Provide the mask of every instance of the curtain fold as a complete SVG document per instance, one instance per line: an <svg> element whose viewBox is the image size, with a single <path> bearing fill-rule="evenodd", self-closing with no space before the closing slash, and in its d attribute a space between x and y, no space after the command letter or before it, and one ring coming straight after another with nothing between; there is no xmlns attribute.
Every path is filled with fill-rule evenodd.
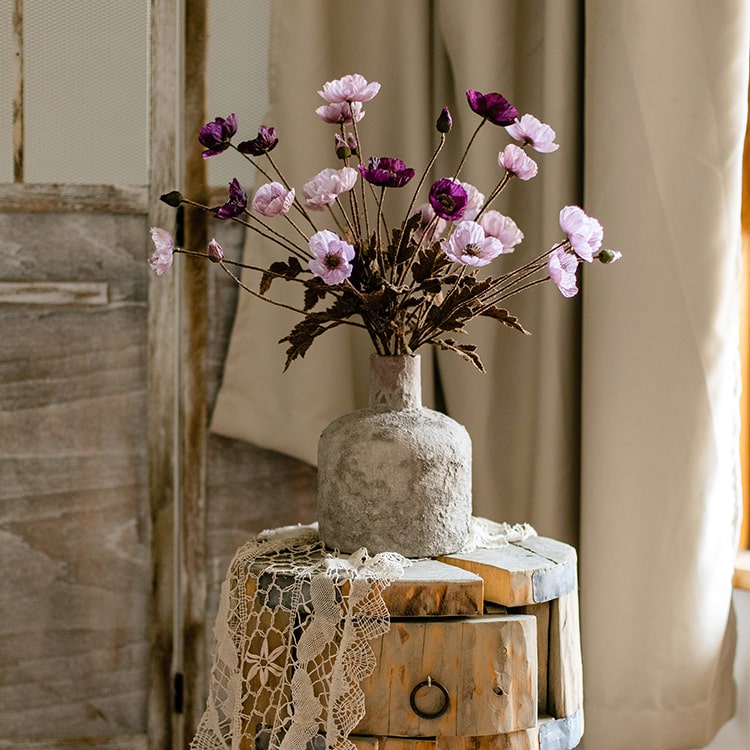
<svg viewBox="0 0 750 750"><path fill-rule="evenodd" d="M396 155L419 170L434 149L433 120L447 103L456 124L434 176L449 170L475 121L465 102L464 90L500 91L523 112L531 112L557 129L560 151L537 155L539 176L505 193L496 207L514 218L526 236L514 255L529 258L559 240L558 213L562 206L578 202L605 225L605 244L624 253L614 269L595 264L582 270L580 298L565 301L551 284L531 291L508 304L533 336L527 337L480 320L466 338L478 344L488 375L447 353L422 352L428 404L433 370L438 374L448 413L467 426L474 442L475 513L501 521L532 523L541 534L579 544L586 727L583 746L592 750L686 750L704 745L733 711L731 583L738 515L737 279L741 153L745 122L748 60L748 0L697 2L638 0L473 0L472 4L433 1L275 0L272 7L271 108L264 124L275 126L281 142L274 155L296 189L332 161L332 130L314 116L323 82L356 71L384 86L360 123L366 155ZM344 328L325 335L283 375L284 347L278 343L299 318L241 295L212 430L315 463L318 433L337 416L366 403L368 339ZM508 140L501 129L486 126L461 178L487 191L497 179L496 153ZM249 234L245 254L249 262L277 260L277 250ZM273 284L274 295L294 299L292 285Z"/></svg>

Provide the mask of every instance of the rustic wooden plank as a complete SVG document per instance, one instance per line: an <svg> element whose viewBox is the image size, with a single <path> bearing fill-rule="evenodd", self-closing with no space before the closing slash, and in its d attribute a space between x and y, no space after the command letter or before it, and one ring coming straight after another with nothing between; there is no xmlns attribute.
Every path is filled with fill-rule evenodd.
<svg viewBox="0 0 750 750"><path fill-rule="evenodd" d="M545 602L540 604L527 605L513 609L513 613L531 615L536 618L537 639L537 655L538 675L537 679L538 693L538 711L544 714L548 713L547 703L548 683L549 641L550 613L550 602Z"/></svg>
<svg viewBox="0 0 750 750"><path fill-rule="evenodd" d="M457 567L441 563L435 560L421 560L415 562L406 568L402 577L390 585L382 594L391 617L476 615L482 613L484 584L481 577Z"/></svg>
<svg viewBox="0 0 750 750"><path fill-rule="evenodd" d="M583 710L581 709L572 716L559 719L547 716L540 717L539 728L539 750L571 750L579 745L583 734Z"/></svg>
<svg viewBox="0 0 750 750"><path fill-rule="evenodd" d="M174 618L181 605L174 597L180 583L175 577L175 554L180 549L175 523L175 502L178 495L179 440L177 430L179 325L177 315L178 273L149 276L147 405L148 409L148 457L152 567L151 580L152 611L149 623L151 651L149 666L148 750L181 750L185 745L182 717L173 713L173 685L175 669L182 669L181 643L175 644ZM160 194L181 187L181 131L183 10L183 0L151 0L150 52L151 56L150 147L150 194L143 195L150 225L175 231L175 212L157 199ZM144 247L144 261L151 248Z"/></svg>
<svg viewBox="0 0 750 750"><path fill-rule="evenodd" d="M548 568L536 570L531 576L535 602L545 602L557 598L577 589L577 554L575 548L557 540L539 536L526 539L518 545L548 559L553 565Z"/></svg>
<svg viewBox="0 0 750 750"><path fill-rule="evenodd" d="M539 750L539 744L538 727L534 726L524 730L496 735L469 737L437 737L437 745L442 750Z"/></svg>
<svg viewBox="0 0 750 750"><path fill-rule="evenodd" d="M111 214L149 214L149 195L148 188L144 186L122 185L94 185L13 183L15 184L0 184L0 211L7 213L38 213L89 212Z"/></svg>
<svg viewBox="0 0 750 750"><path fill-rule="evenodd" d="M19 305L54 305L67 306L72 305L87 306L107 305L109 300L108 284L104 282L88 282L84 281L56 282L47 281L27 282L22 281L16 282L0 281L0 305L14 304Z"/></svg>
<svg viewBox="0 0 750 750"><path fill-rule="evenodd" d="M442 562L460 567L477 574L485 580L485 600L508 606L515 607L549 600L563 590L571 590L575 584L575 566L571 562L571 552L575 556L575 551L566 545L560 550L554 540L538 543L541 552L536 551L527 540L523 543L513 543L497 549L478 549L472 552L449 555L439 558ZM552 548L559 555L560 562L550 557Z"/></svg>
<svg viewBox="0 0 750 750"><path fill-rule="evenodd" d="M13 178L16 183L22 182L24 178L24 104L25 100L24 91L24 63L23 0L14 0L12 18L13 72L12 134L13 152Z"/></svg>
<svg viewBox="0 0 750 750"><path fill-rule="evenodd" d="M84 750L142 750L146 750L146 734L122 734L102 736L88 735L84 737L66 737L23 739L0 739L0 750Z"/></svg>
<svg viewBox="0 0 750 750"><path fill-rule="evenodd" d="M366 715L354 731L359 734L416 737L493 735L535 726L537 713L536 677L535 622L534 617L515 615L451 620L392 621L390 631L372 644L378 658L375 672L361 685L365 694ZM428 714L443 700L438 683L443 686L449 696L447 709L441 715L425 718L414 711L410 702L417 686L424 684L414 695L419 709ZM428 677L434 685L423 686Z"/></svg>
<svg viewBox="0 0 750 750"><path fill-rule="evenodd" d="M349 738L358 750L436 750L437 744L435 737L417 738L387 737L376 737L361 735L350 735Z"/></svg>
<svg viewBox="0 0 750 750"><path fill-rule="evenodd" d="M583 686L578 599L577 592L572 592L550 603L548 683L548 713L555 718L571 717L583 708Z"/></svg>

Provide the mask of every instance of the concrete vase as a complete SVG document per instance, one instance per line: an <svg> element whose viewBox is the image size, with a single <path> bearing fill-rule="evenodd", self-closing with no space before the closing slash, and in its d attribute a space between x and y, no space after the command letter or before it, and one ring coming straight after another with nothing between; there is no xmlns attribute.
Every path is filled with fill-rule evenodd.
<svg viewBox="0 0 750 750"><path fill-rule="evenodd" d="M471 440L465 428L444 414L421 406L420 356L375 356L371 358L370 407L344 415L333 422L321 433L318 452L318 517L321 539L328 547L350 553L364 546L371 555L383 551L398 552L408 557L433 557L458 551L468 539L472 513L471 458Z"/></svg>

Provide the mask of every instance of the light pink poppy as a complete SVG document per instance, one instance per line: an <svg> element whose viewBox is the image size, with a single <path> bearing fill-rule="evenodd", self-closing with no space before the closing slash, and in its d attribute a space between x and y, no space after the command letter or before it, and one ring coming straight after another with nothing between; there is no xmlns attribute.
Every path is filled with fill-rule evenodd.
<svg viewBox="0 0 750 750"><path fill-rule="evenodd" d="M309 267L314 275L321 278L328 285L340 284L351 275L353 268L351 262L355 255L354 247L329 230L320 230L310 237L309 247L314 257L309 262Z"/></svg>
<svg viewBox="0 0 750 750"><path fill-rule="evenodd" d="M487 265L503 251L502 245L497 238L486 236L481 225L473 221L461 221L456 226L449 239L441 242L441 248L449 259L459 264L479 267Z"/></svg>
<svg viewBox="0 0 750 750"><path fill-rule="evenodd" d="M576 272L578 264L578 259L575 254L566 251L565 248L560 247L551 252L548 258L547 265L549 275L564 297L569 298L575 296L578 291L576 280Z"/></svg>
<svg viewBox="0 0 750 750"><path fill-rule="evenodd" d="M538 169L536 162L527 155L524 150L515 144L509 144L498 154L498 165L522 180L528 180L536 176Z"/></svg>
<svg viewBox="0 0 750 750"><path fill-rule="evenodd" d="M603 239L603 229L600 223L594 218L587 215L580 207L574 205L565 207L560 211L559 218L560 227L567 236L574 251L581 259L587 262L592 262L594 255L601 247Z"/></svg>
<svg viewBox="0 0 750 750"><path fill-rule="evenodd" d="M345 124L356 123L362 120L365 114L361 102L341 102L321 106L314 111L324 122L334 124Z"/></svg>
<svg viewBox="0 0 750 750"><path fill-rule="evenodd" d="M522 241L524 237L523 233L518 227L512 218L506 216L495 210L489 210L481 216L479 222L484 230L486 235L497 238L501 243L503 247L503 253L508 253L513 252L514 247Z"/></svg>
<svg viewBox="0 0 750 750"><path fill-rule="evenodd" d="M548 125L539 121L536 117L530 114L524 114L520 119L505 128L509 135L519 142L530 145L535 151L543 153L548 153L559 149L559 144L555 143L556 134L554 130Z"/></svg>
<svg viewBox="0 0 750 750"><path fill-rule="evenodd" d="M353 102L363 102L371 100L380 91L380 83L376 82L369 83L361 74L351 74L324 84L322 90L318 91L319 95L330 103Z"/></svg>
<svg viewBox="0 0 750 750"><path fill-rule="evenodd" d="M172 265L175 246L174 241L170 233L166 230L156 227L152 227L150 231L151 237L155 247L154 252L148 260L149 266L155 271L157 275L161 275L170 269Z"/></svg>
<svg viewBox="0 0 750 750"><path fill-rule="evenodd" d="M356 182L358 174L356 169L349 167L344 167L340 169L325 168L303 186L303 192L305 196L307 206L317 210L322 210L327 206L333 204L338 196L350 190Z"/></svg>
<svg viewBox="0 0 750 750"><path fill-rule="evenodd" d="M271 182L260 186L256 192L251 205L253 209L262 215L268 217L287 214L295 200L295 193L294 189L289 190L282 184L278 182Z"/></svg>

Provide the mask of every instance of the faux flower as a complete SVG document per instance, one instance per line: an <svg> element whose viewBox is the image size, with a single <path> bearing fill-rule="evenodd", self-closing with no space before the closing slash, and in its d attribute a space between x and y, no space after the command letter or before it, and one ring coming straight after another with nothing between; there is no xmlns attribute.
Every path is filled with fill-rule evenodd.
<svg viewBox="0 0 750 750"><path fill-rule="evenodd" d="M314 257L309 262L309 267L313 274L319 277L328 285L335 285L340 284L351 275L353 268L351 262L355 256L355 248L330 230L320 230L311 237L309 243L310 250Z"/></svg>
<svg viewBox="0 0 750 750"><path fill-rule="evenodd" d="M559 149L559 144L555 143L556 134L554 130L548 125L539 121L536 117L530 114L524 114L520 119L505 128L510 136L521 143L530 145L536 151L542 153L548 153Z"/></svg>
<svg viewBox="0 0 750 750"><path fill-rule="evenodd" d="M341 102L321 106L315 110L317 115L325 122L331 124L349 124L361 121L365 114L361 102Z"/></svg>
<svg viewBox="0 0 750 750"><path fill-rule="evenodd" d="M358 167L360 173L364 179L372 184L383 187L401 187L408 183L413 177L415 173L413 169L406 167L405 163L400 159L388 157L369 157L367 168L360 164Z"/></svg>
<svg viewBox="0 0 750 750"><path fill-rule="evenodd" d="M588 216L579 206L567 206L560 210L559 219L560 227L567 236L571 246L578 257L587 262L592 262L594 255L601 248L603 237L603 229L600 223L595 218Z"/></svg>
<svg viewBox="0 0 750 750"><path fill-rule="evenodd" d="M224 254L223 249L219 242L214 238L212 238L208 245L207 252L208 258L214 262L221 262L224 258Z"/></svg>
<svg viewBox="0 0 750 750"><path fill-rule="evenodd" d="M453 121L450 113L447 107L444 106L436 122L436 130L441 133L448 133L452 128Z"/></svg>
<svg viewBox="0 0 750 750"><path fill-rule="evenodd" d="M344 167L340 169L325 168L303 186L303 191L307 205L311 208L321 210L334 203L339 195L350 190L356 182L358 173L356 169L349 167Z"/></svg>
<svg viewBox="0 0 750 750"><path fill-rule="evenodd" d="M575 296L578 290L576 279L576 271L579 262L575 254L568 252L562 247L557 247L548 255L547 267L550 278L564 296L568 298Z"/></svg>
<svg viewBox="0 0 750 750"><path fill-rule="evenodd" d="M620 252L602 249L602 226L577 206L567 206L560 211L561 240L546 252L531 253L529 258L494 274L484 268L502 253L511 253L525 235L495 202L515 177L524 181L536 176L539 166L528 154L532 149L543 154L557 149L554 130L530 114L519 117L518 112L501 94L467 90L467 108L481 117L463 146L446 143L465 129L453 127L453 115L445 106L439 111L432 137L436 145L428 161L417 171L391 156L372 157L368 152L366 130L355 125L364 117L363 105L377 95L381 85L355 73L325 83L319 92L325 101L315 112L335 133L323 152L338 168L325 168L300 187L286 178L268 153L279 144L273 127L260 126L257 136L234 147L236 117L218 118L201 129L199 136L207 157L231 148L248 157L268 156L262 161L247 157L244 162L263 176L248 208L248 197L237 178L230 183L228 200L219 207L204 206L173 190L160 197L169 207L199 206L220 219L231 219L276 245L281 257L259 266L228 258L215 238L201 251L178 248L165 230L152 228L155 251L148 262L158 275L166 272L178 252L201 257L220 264L246 293L298 314L301 318L280 341L287 344L285 368L304 354L320 335L344 324L364 330L378 355L408 355L427 345L456 353L483 372L476 345L460 340L470 320L483 316L526 334L524 327L505 306L506 301L549 280L567 297L577 294L577 267L581 261L616 262ZM470 150L482 142L474 136L488 121L501 127L488 134L498 141L492 154L501 168L492 184L479 187L460 179ZM445 147L458 158L435 183L428 179ZM275 289L286 281L299 296L275 298ZM325 210L330 225L318 222L315 210ZM387 189L393 186L408 194L404 202ZM252 273L258 273L258 285L243 281Z"/></svg>
<svg viewBox="0 0 750 750"><path fill-rule="evenodd" d="M461 218L465 210L468 200L467 192L460 183L449 178L443 178L436 181L431 187L428 198L430 204L435 212L439 217L449 221L454 221Z"/></svg>
<svg viewBox="0 0 750 750"><path fill-rule="evenodd" d="M252 209L264 216L269 217L287 214L294 202L295 196L295 189L288 190L283 184L276 182L270 182L260 186L254 196L251 205Z"/></svg>
<svg viewBox="0 0 750 750"><path fill-rule="evenodd" d="M213 210L217 219L224 220L235 218L243 213L247 206L247 195L237 179L238 178L234 178L229 185L229 198L223 205Z"/></svg>
<svg viewBox="0 0 750 750"><path fill-rule="evenodd" d="M498 93L491 93L483 94L475 90L467 90L466 95L469 105L473 111L494 124L500 126L506 126L512 124L518 117L518 110L508 102L507 99Z"/></svg>
<svg viewBox="0 0 750 750"><path fill-rule="evenodd" d="M201 128L198 137L199 142L207 149L202 153L202 158L206 159L223 152L230 146L231 138L237 133L237 120L235 114L231 114L226 118L217 117L214 121L208 123Z"/></svg>
<svg viewBox="0 0 750 750"><path fill-rule="evenodd" d="M486 236L481 225L473 221L461 221L456 226L449 239L440 243L441 248L452 261L464 265L479 267L487 265L503 251L502 245L498 239Z"/></svg>
<svg viewBox="0 0 750 750"><path fill-rule="evenodd" d="M536 162L527 155L524 150L515 144L509 144L498 154L498 164L503 168L521 180L528 180L536 176L538 169Z"/></svg>
<svg viewBox="0 0 750 750"><path fill-rule="evenodd" d="M484 230L486 235L497 238L501 243L503 247L502 253L508 253L513 251L514 247L522 241L524 237L523 233L518 227L512 218L506 216L495 210L489 210L483 214L479 220L480 224Z"/></svg>
<svg viewBox="0 0 750 750"><path fill-rule="evenodd" d="M376 96L380 89L380 83L376 82L369 83L361 74L350 74L324 84L322 90L318 91L319 95L330 103L357 102L364 102L369 101Z"/></svg>
<svg viewBox="0 0 750 750"><path fill-rule="evenodd" d="M237 146L237 150L242 153L256 156L260 156L273 150L278 143L278 138L273 127L259 126L258 135L254 139L242 142Z"/></svg>
<svg viewBox="0 0 750 750"><path fill-rule="evenodd" d="M465 182L458 183L463 187L467 195L467 200L466 207L461 218L465 220L474 220L477 216L485 203L485 196L472 184Z"/></svg>
<svg viewBox="0 0 750 750"><path fill-rule="evenodd" d="M158 227L152 227L150 231L151 236L155 249L148 261L150 267L155 271L157 275L162 275L171 268L173 260L175 248L174 240L168 231Z"/></svg>

